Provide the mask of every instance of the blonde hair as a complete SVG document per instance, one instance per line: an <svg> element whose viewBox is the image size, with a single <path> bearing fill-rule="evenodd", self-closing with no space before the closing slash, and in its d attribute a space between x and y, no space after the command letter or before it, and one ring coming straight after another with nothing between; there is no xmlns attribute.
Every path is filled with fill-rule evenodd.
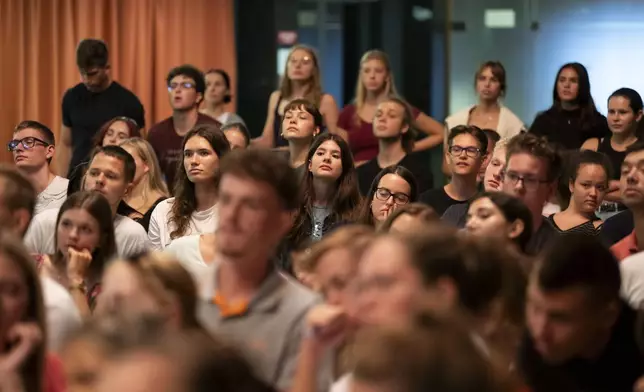
<svg viewBox="0 0 644 392"><path fill-rule="evenodd" d="M356 119L359 121L357 114L364 105L367 93L361 77L362 67L365 63L371 60L377 60L383 63L387 72L387 76L388 80L386 84L387 87L386 96L399 96L394 80L393 74L391 71L391 64L388 56L384 51L378 50L370 50L363 55L360 61L360 67L357 80L354 102L356 109Z"/></svg>
<svg viewBox="0 0 644 392"><path fill-rule="evenodd" d="M307 52L313 62L314 68L311 77L308 82L309 87L305 96L299 98L303 98L313 103L317 107L319 108L322 96L322 86L319 62L316 52L313 48L305 45L296 45L291 50L288 55L284 71L279 90L280 90L281 97L285 99L292 98L293 90L292 82L288 76L288 68L291 57L295 51L300 50Z"/></svg>
<svg viewBox="0 0 644 392"><path fill-rule="evenodd" d="M158 160L152 146L145 140L139 137L135 137L124 140L120 145L122 147L130 146L134 149L141 159L149 168L149 172L146 174L147 178L143 185L143 198L147 199L148 194L154 191L167 197L169 194L168 189L162 178L162 174Z"/></svg>

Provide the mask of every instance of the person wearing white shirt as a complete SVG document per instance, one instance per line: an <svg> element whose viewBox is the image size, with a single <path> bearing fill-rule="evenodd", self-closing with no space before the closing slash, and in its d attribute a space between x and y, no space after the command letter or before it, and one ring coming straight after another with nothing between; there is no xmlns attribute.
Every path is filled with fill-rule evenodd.
<svg viewBox="0 0 644 392"><path fill-rule="evenodd" d="M67 197L67 186L69 181L52 173L50 169L50 162L55 153L55 140L52 131L45 125L36 121L27 120L22 122L15 128L12 139L8 144L8 148L12 153L14 162L19 172L30 180L34 186L38 195L35 208L36 215L48 209L60 207Z"/></svg>
<svg viewBox="0 0 644 392"><path fill-rule="evenodd" d="M216 207L219 160L230 150L230 146L224 134L218 127L211 124L201 124L189 131L183 139L183 164L176 172L174 191L175 198L167 199L158 204L152 214L148 230L148 234L151 245L155 250L164 250L173 240L186 236L207 233L213 233L217 227L218 217Z"/></svg>
<svg viewBox="0 0 644 392"><path fill-rule="evenodd" d="M117 208L123 197L130 189L136 168L133 157L122 148L117 146L106 146L98 149L88 167L83 183L83 190L98 192L105 196L109 203L114 216L114 226L117 249L119 257L127 257L147 251L150 247L145 231L141 225L126 217L116 214ZM25 244L29 251L40 254L53 254L55 250L55 243L56 222L59 209L46 211L34 217L25 237Z"/></svg>
<svg viewBox="0 0 644 392"><path fill-rule="evenodd" d="M621 276L621 295L624 300L635 309L640 310L644 309L644 251L624 258L619 264Z"/></svg>
<svg viewBox="0 0 644 392"><path fill-rule="evenodd" d="M216 238L214 233L209 234L195 235L178 238L169 245L165 250L170 253L172 253L187 271L190 272L194 279L197 280L207 271L209 265L212 263L215 256L215 242Z"/></svg>
<svg viewBox="0 0 644 392"><path fill-rule="evenodd" d="M55 352L60 350L70 334L79 329L82 325L82 321L80 313L69 291L57 282L48 277L40 276L48 330L47 342L48 349Z"/></svg>

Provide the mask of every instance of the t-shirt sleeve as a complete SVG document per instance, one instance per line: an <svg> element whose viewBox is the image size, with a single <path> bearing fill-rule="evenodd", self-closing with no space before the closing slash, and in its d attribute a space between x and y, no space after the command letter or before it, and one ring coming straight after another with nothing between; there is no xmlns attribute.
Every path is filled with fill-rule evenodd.
<svg viewBox="0 0 644 392"><path fill-rule="evenodd" d="M70 128L72 127L71 114L71 110L72 90L70 89L65 92L62 101L62 119L63 125Z"/></svg>
<svg viewBox="0 0 644 392"><path fill-rule="evenodd" d="M530 127L529 132L539 136L549 136L549 130L548 121L544 113L539 113L535 118L531 126Z"/></svg>
<svg viewBox="0 0 644 392"><path fill-rule="evenodd" d="M141 225L133 221L130 221L127 227L127 233L124 237L120 245L119 254L122 258L128 258L148 251L152 248L147 234Z"/></svg>
<svg viewBox="0 0 644 392"><path fill-rule="evenodd" d="M145 123L145 110L142 104L136 95L132 94L132 98L128 108L127 107L128 117L129 117L135 120L138 125L140 129L144 129L146 124Z"/></svg>
<svg viewBox="0 0 644 392"><path fill-rule="evenodd" d="M59 211L57 210L48 210L34 217L24 238L24 245L30 253L43 254L51 254L55 253L54 238L56 219L49 219L50 217L51 211Z"/></svg>
<svg viewBox="0 0 644 392"><path fill-rule="evenodd" d="M608 126L606 117L599 113L596 113L596 124L593 128L591 137L597 138L601 140L602 139L611 135L611 132Z"/></svg>
<svg viewBox="0 0 644 392"><path fill-rule="evenodd" d="M164 215L165 208L162 207L166 204L161 202L154 210L151 216L149 225L148 230L148 235L149 245L152 250L158 250L160 251L164 249L163 232L164 220L168 219Z"/></svg>

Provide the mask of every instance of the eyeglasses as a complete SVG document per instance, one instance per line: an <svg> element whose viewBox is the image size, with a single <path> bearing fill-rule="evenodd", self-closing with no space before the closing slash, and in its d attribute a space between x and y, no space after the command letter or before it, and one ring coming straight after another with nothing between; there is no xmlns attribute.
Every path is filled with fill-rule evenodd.
<svg viewBox="0 0 644 392"><path fill-rule="evenodd" d="M17 139L11 140L8 144L8 150L12 152L17 149L19 145L22 145L25 150L33 149L38 144L45 146L49 146L50 144L40 139L33 137L26 137L22 139Z"/></svg>
<svg viewBox="0 0 644 392"><path fill-rule="evenodd" d="M545 180L541 180L537 178L531 177L523 176L515 172L510 171L510 172L503 173L504 179L508 181L510 184L515 185L520 181L522 182L525 189L529 191L533 191L537 190L540 184L548 183L549 181Z"/></svg>
<svg viewBox="0 0 644 392"><path fill-rule="evenodd" d="M464 151L468 157L474 158L478 157L481 153L481 149L474 147L463 147L455 145L449 147L449 153L454 156L460 156Z"/></svg>
<svg viewBox="0 0 644 392"><path fill-rule="evenodd" d="M190 89L195 88L195 83L189 82L178 83L174 82L176 83L170 83L168 86L168 91L170 92L175 90L180 87L187 90Z"/></svg>
<svg viewBox="0 0 644 392"><path fill-rule="evenodd" d="M376 199L383 201L387 201L391 197L393 196L394 203L398 205L408 204L410 198L408 194L402 193L394 193L390 191L390 190L386 188L381 187L376 189L375 195Z"/></svg>

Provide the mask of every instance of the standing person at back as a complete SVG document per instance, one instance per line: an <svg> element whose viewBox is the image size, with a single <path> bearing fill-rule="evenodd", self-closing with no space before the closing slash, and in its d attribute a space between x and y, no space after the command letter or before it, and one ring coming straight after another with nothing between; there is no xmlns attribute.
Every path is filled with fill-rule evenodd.
<svg viewBox="0 0 644 392"><path fill-rule="evenodd" d="M62 102L62 125L60 135L61 143L57 146L56 165L57 171L60 176L68 177L69 172L79 164L87 160L91 150L94 137L101 126L109 120L120 116L124 116L134 119L140 128L145 127L144 108L136 95L117 82L112 80L108 48L104 41L94 39L85 39L78 44L76 55L76 62L83 81L65 92Z"/></svg>
<svg viewBox="0 0 644 392"><path fill-rule="evenodd" d="M197 124L213 123L221 127L221 124L216 120L198 111L199 105L203 99L205 91L205 81L203 73L195 67L190 65L182 65L171 70L168 74L166 80L170 102L173 112L171 116L152 126L149 131L148 140L152 146L158 158L161 170L165 177L170 193L174 193L174 181L178 162L182 160L182 147L183 137Z"/></svg>

